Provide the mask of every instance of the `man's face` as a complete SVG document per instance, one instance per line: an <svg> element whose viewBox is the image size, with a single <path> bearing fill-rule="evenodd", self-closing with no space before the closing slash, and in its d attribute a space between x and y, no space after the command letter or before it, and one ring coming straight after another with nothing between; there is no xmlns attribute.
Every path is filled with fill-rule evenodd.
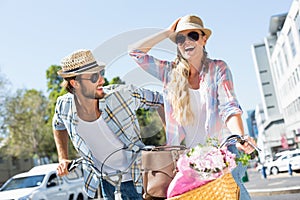
<svg viewBox="0 0 300 200"><path fill-rule="evenodd" d="M80 84L80 91L84 97L91 99L99 99L103 98L105 94L103 90L103 84L105 83L104 76L104 69L100 71L100 72L92 74L83 74L79 76L78 75L76 79Z"/></svg>

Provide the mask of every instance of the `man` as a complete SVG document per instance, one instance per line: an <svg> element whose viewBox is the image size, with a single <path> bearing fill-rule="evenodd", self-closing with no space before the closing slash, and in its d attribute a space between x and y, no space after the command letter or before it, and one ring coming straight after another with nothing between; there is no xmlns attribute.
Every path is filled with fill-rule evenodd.
<svg viewBox="0 0 300 200"><path fill-rule="evenodd" d="M105 65L97 63L90 50L79 50L61 60L62 68L58 73L64 79L63 86L67 89L68 93L58 98L53 119L53 131L58 153L59 161L59 165L57 169L58 175L62 176L68 174L67 167L70 162L68 159L67 147L69 136L77 152L84 158L85 164L83 164L85 188L88 196L94 197L100 182L104 199L114 199L114 187L105 180L98 177L92 169L91 166L108 173L124 169L130 164L130 158L144 146L139 135L140 130L135 112L139 108L143 108L156 107L163 104L163 98L159 93L131 86L121 85L115 85L103 87ZM132 176L130 173L123 175L121 190L123 199L142 199L140 194L138 194L134 187Z"/></svg>

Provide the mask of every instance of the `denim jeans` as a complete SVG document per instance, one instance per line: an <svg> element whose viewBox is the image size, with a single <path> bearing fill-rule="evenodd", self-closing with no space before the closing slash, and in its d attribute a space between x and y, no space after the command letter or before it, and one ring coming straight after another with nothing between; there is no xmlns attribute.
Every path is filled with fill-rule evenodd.
<svg viewBox="0 0 300 200"><path fill-rule="evenodd" d="M121 185L121 194L122 200L142 200L142 195L138 193L137 192L134 186L133 181L128 181L126 182L122 182ZM101 184L102 194L104 199L107 200L113 200L115 199L114 196L115 187L109 183L105 180L102 180Z"/></svg>
<svg viewBox="0 0 300 200"><path fill-rule="evenodd" d="M249 194L242 181L242 178L245 174L247 167L248 166L244 166L240 163L238 163L238 165L234 170L233 168L232 173L231 171L233 177L238 185L240 189L240 200L251 200L251 198ZM239 152L235 145L230 145L232 146L228 146L228 150L234 153L238 156L239 154Z"/></svg>

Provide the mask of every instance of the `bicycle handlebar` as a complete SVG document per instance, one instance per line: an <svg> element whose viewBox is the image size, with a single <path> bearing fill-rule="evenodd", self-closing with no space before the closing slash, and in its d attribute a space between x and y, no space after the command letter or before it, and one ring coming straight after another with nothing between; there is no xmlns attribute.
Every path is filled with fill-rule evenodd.
<svg viewBox="0 0 300 200"><path fill-rule="evenodd" d="M258 152L262 151L261 150L260 148L253 144L253 143L242 136L241 135L233 134L235 135L231 135L226 138L221 142L220 147L221 149L223 146L227 146L230 145L235 144L238 142L243 145L246 142ZM81 156L80 158L79 158L72 160L72 162L68 164L68 168L67 166L69 172L76 168L77 167L82 163L83 159ZM152 150L156 147L154 146L145 146L142 150ZM251 155L252 158L253 156L254 151ZM117 172L120 173L120 171ZM177 146L180 147L182 146Z"/></svg>
<svg viewBox="0 0 300 200"><path fill-rule="evenodd" d="M260 148L253 144L253 143L242 136L241 135L233 134L235 135L231 135L226 138L221 142L220 147L221 149L223 146L227 146L230 145L235 144L238 142L243 145L246 141L251 146L258 152L262 151L261 150ZM76 168L76 167L82 163L83 159L81 156L80 158L79 158L72 160L72 162L68 164L68 170L69 172ZM155 149L155 146L145 146L142 150L151 150ZM254 153L254 152L250 154L252 159ZM120 171L117 172L120 173ZM177 146L180 147L182 146Z"/></svg>
<svg viewBox="0 0 300 200"><path fill-rule="evenodd" d="M231 135L229 136L222 141L224 142L221 142L220 147L221 149L223 146L227 146L232 144L236 144L238 142L243 145L246 142L258 152L262 151L261 150L260 148L253 144L253 143L242 136L240 135ZM255 152L252 152L250 155L252 160L255 156Z"/></svg>

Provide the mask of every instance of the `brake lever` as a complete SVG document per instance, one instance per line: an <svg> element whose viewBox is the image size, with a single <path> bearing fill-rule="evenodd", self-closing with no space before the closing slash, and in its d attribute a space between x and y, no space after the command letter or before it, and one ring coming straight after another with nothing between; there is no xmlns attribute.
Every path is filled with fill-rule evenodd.
<svg viewBox="0 0 300 200"><path fill-rule="evenodd" d="M241 140L240 142L238 138L238 142L242 144L242 146L245 142L249 142L247 143L258 152L261 152L261 149L255 145L250 141L246 139L245 139L242 135L240 140Z"/></svg>
<svg viewBox="0 0 300 200"><path fill-rule="evenodd" d="M242 145L246 143L244 142L248 142L248 144L252 147L258 152L259 152L262 150L259 148L251 142L247 140L247 139L242 136L238 135L232 135L230 136L225 140L221 143L220 147L221 147L227 144L225 143L232 140L235 141L233 140L237 141L233 143L236 143L237 142L241 144ZM254 159L256 155L255 152L252 152L250 155L251 159Z"/></svg>
<svg viewBox="0 0 300 200"><path fill-rule="evenodd" d="M241 136L236 140L242 145L246 142L253 148L258 152L262 151L261 150L260 148L255 145L250 141L246 139L242 136ZM255 151L251 153L250 154L250 159L254 159L256 156Z"/></svg>

